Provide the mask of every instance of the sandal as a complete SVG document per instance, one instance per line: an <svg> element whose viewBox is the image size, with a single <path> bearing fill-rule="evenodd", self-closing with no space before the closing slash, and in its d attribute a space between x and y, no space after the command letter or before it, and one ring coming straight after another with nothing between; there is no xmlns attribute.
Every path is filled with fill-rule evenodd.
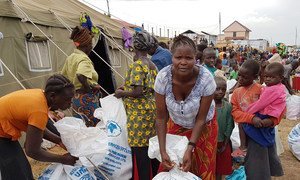
<svg viewBox="0 0 300 180"><path fill-rule="evenodd" d="M235 158L245 158L245 157L247 153L247 149L242 150L239 148L237 149L231 153L231 156Z"/></svg>

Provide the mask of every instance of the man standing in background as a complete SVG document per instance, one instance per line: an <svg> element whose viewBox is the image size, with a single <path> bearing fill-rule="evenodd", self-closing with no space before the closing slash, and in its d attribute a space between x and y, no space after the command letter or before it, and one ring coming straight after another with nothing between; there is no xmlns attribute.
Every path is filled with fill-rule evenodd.
<svg viewBox="0 0 300 180"><path fill-rule="evenodd" d="M158 40L153 36L151 37L155 40L154 41L152 48L148 51L148 54L152 56L151 59L151 61L155 64L159 71L165 67L171 64L172 64L172 56L171 52L167 49L165 49L158 45Z"/></svg>

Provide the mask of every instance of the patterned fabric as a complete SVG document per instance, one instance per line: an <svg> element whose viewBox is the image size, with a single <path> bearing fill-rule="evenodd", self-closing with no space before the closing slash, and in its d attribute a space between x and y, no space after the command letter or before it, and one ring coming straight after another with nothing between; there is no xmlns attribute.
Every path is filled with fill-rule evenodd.
<svg viewBox="0 0 300 180"><path fill-rule="evenodd" d="M147 64L143 64L142 60L138 60L131 64L126 74L124 89L126 91L132 91L135 86L143 86L143 97L137 98L127 97L123 99L128 119L127 121L128 137L128 142L131 147L143 147L148 146L148 139L156 135L154 122L155 122L156 112L155 114L156 107L154 97L154 92L153 90L155 78L157 74L157 70L150 70Z"/></svg>
<svg viewBox="0 0 300 180"><path fill-rule="evenodd" d="M215 115L212 120L210 122L206 123L202 130L200 134L199 140L197 141L195 149L193 154L192 155L192 166L190 172L200 177L204 180L215 180L216 178L215 173L216 175L216 163L217 145L217 141L218 127ZM189 140L190 138L193 130L184 128L176 124L171 120L170 119L168 126L168 133L176 135L186 136ZM161 165L158 172L165 171Z"/></svg>
<svg viewBox="0 0 300 180"><path fill-rule="evenodd" d="M99 108L99 91L93 91L95 92L85 94L75 93L75 95L72 100L72 108L78 112L77 114L76 111L73 115L78 118L86 120L85 121L87 126L95 126L99 121L98 119L93 116L95 109Z"/></svg>
<svg viewBox="0 0 300 180"><path fill-rule="evenodd" d="M154 89L158 94L165 95L167 108L170 116L176 124L186 128L191 129L194 127L195 119L198 113L199 108L202 95L203 96L209 96L213 94L216 88L216 85L212 75L207 69L202 66L199 66L199 74L197 78L196 83L188 97L183 101L176 101L172 89L172 72L171 74L172 65L170 65L161 70L158 74L155 83ZM206 120L206 122L212 120L215 111L215 105L214 100L211 104Z"/></svg>

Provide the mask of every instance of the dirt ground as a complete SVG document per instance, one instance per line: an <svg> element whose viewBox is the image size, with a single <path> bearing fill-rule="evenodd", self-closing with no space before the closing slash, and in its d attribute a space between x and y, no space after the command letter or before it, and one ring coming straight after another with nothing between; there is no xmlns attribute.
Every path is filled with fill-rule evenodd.
<svg viewBox="0 0 300 180"><path fill-rule="evenodd" d="M280 155L280 157L284 170L285 175L281 177L275 178L272 179L276 180L299 180L300 178L300 161L297 160L290 151L288 145L287 139L288 135L291 130L296 124L300 123L300 121L292 121L284 119L283 119L279 126L279 132L282 144L283 144L284 148L284 153ZM32 167L34 178L36 179L50 163L45 163L34 160L30 158L29 157L29 161ZM57 154L64 154L65 152L64 150L57 146L48 151L50 151Z"/></svg>
<svg viewBox="0 0 300 180"><path fill-rule="evenodd" d="M278 128L282 144L283 144L284 150L284 154L283 152L280 156L281 162L282 163L285 175L281 177L275 178L272 179L276 180L299 180L300 178L300 161L295 158L289 149L287 139L288 141L288 135L293 127L299 123L300 123L300 121L292 121L284 119L283 119Z"/></svg>

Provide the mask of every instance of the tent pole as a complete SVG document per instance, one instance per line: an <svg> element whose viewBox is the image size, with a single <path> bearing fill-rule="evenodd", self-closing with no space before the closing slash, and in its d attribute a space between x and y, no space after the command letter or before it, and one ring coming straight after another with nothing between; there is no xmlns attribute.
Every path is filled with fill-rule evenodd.
<svg viewBox="0 0 300 180"><path fill-rule="evenodd" d="M25 87L19 80L11 71L2 60L0 57L0 63L4 64L3 65L9 72L18 83L23 89L27 89Z"/></svg>
<svg viewBox="0 0 300 180"><path fill-rule="evenodd" d="M47 39L55 45L64 55L68 56L56 43L52 40L38 27L29 17L17 4L13 1L12 2L19 10L22 14L26 16L26 18L40 31L46 38L47 36Z"/></svg>
<svg viewBox="0 0 300 180"><path fill-rule="evenodd" d="M93 50L91 51L97 55L95 56L97 56L109 67L117 74L124 80L125 78L117 71L109 64L96 52ZM70 27L69 25L67 28L67 24L65 24L61 23L70 31L68 27ZM104 34L103 32L102 34Z"/></svg>
<svg viewBox="0 0 300 180"><path fill-rule="evenodd" d="M14 2L12 2L19 10L22 14L23 12L23 16L24 14L34 26L51 42L67 57L69 56L53 41L35 24L23 10ZM113 70L124 80L124 77L120 74L105 61L103 60L105 59L101 58L93 49L93 52L105 63ZM67 26L66 28L68 29ZM24 87L23 85L22 87Z"/></svg>

